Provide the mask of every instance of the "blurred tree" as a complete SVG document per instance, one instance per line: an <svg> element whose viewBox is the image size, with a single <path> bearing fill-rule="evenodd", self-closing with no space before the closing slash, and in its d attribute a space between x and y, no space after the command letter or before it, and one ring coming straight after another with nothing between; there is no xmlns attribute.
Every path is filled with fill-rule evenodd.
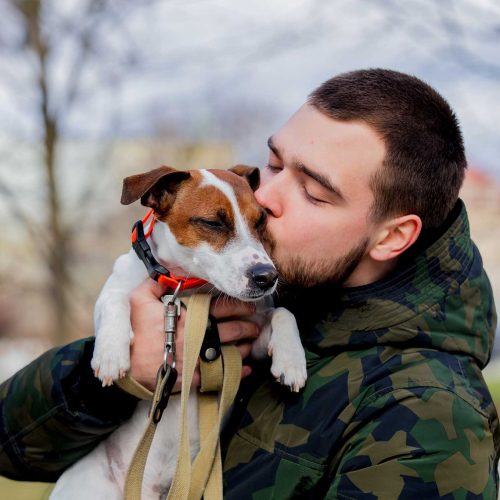
<svg viewBox="0 0 500 500"><path fill-rule="evenodd" d="M350 69L351 61L358 66L380 65L377 53L387 53L391 44L396 46L394 59L386 58L382 63L417 73L432 82L435 75L449 79L467 73L499 79L500 8L495 0L444 0L437 2L430 0L376 0L294 1L285 12L283 3L256 3L254 10L236 2L187 0L160 2L153 0L0 0L0 117L13 138L25 138L37 156L41 182L31 179L21 194L12 177L21 173L24 159L15 158L17 142L3 148L0 140L0 166L9 165L9 173L0 170L0 195L8 200L10 213L31 236L50 284L48 296L56 317L54 331L60 342L70 327L74 293L70 263L76 234L88 220L89 209L102 192L106 148L102 148L102 160L79 158L75 165L69 165L64 154L64 143L77 134L109 139L125 131L125 135L160 133L165 142L165 130L174 124L179 136L191 136L193 144L214 139L238 145L245 154L244 160L260 161L263 134L270 132L290 111L279 108L276 89L289 98L289 90L304 84L307 91L329 72L308 73L314 68ZM274 63L279 71L271 74L282 79L265 89L253 73ZM67 193L68 176L82 183L76 196ZM291 85L285 63L299 68ZM43 199L37 211L24 200ZM128 120L119 121L122 104ZM301 68L305 56L315 62ZM85 168L85 175L75 172Z"/></svg>
<svg viewBox="0 0 500 500"><path fill-rule="evenodd" d="M0 5L3 28L0 34L0 55L3 61L0 89L7 97L13 120L17 121L19 135L39 139L40 147L33 145L37 152L37 164L43 173L43 199L45 222L40 224L40 214L32 213L5 177L0 179L0 193L6 198L13 217L25 227L38 251L48 278L48 298L52 305L54 342L63 342L70 332L73 306L70 261L74 236L81 227L82 215L95 197L102 182L96 182L98 169L104 165L79 165L72 168L87 168L89 172L81 176L85 183L77 200L72 200L73 207L79 209L69 214L63 201L62 165L60 152L63 135L71 135L71 120L76 110L96 102L110 107L109 120L103 127L112 129L112 108L118 109L118 92L121 79L133 69L136 59L136 49L122 22L125 13L149 5L148 1L135 1L88 0L60 2L53 0L1 0ZM26 195L33 198L40 194L31 192Z"/></svg>
<svg viewBox="0 0 500 500"><path fill-rule="evenodd" d="M433 40L433 49L428 58L428 64L442 65L446 70L450 65L454 65L467 72L482 76L483 78L500 79L500 59L498 55L500 39L500 4L495 0L485 0L481 2L474 0L414 0L403 2L396 0L376 0L372 3L385 14L383 29L403 32L408 40L415 41Z"/></svg>

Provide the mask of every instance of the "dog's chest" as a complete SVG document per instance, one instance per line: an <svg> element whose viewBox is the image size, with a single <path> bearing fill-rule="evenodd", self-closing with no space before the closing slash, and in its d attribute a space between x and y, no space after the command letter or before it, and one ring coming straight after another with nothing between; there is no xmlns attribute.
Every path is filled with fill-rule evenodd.
<svg viewBox="0 0 500 500"><path fill-rule="evenodd" d="M180 395L176 394L171 396L170 400L161 420L157 426L144 471L143 488L143 498L158 498L161 491L167 491L175 471L178 449L179 432L181 424L180 419ZM120 485L125 485L125 478L135 450L145 432L148 420L149 402L145 401L139 403L137 408L130 420L119 428L104 443L106 456L113 481ZM199 441L197 411L197 399L193 391L188 399L188 421L192 459L199 449Z"/></svg>

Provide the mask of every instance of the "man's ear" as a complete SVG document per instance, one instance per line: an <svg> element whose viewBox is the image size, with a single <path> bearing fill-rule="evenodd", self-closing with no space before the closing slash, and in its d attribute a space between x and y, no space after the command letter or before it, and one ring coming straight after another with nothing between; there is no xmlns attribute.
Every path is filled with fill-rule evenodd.
<svg viewBox="0 0 500 500"><path fill-rule="evenodd" d="M121 203L127 205L132 203L140 198L143 205L153 208L155 212L159 213L166 212L170 206L174 198L180 183L190 177L189 171L179 171L171 167L162 166L149 172L128 177L123 180L123 185Z"/></svg>
<svg viewBox="0 0 500 500"><path fill-rule="evenodd" d="M383 224L376 241L369 252L370 257L377 261L387 261L400 255L414 244L421 232L422 226L422 222L419 216L412 214L392 219Z"/></svg>
<svg viewBox="0 0 500 500"><path fill-rule="evenodd" d="M256 167L252 167L240 164L238 164L228 170L240 176L245 178L249 184L252 190L255 191L258 189L260 182L260 170Z"/></svg>

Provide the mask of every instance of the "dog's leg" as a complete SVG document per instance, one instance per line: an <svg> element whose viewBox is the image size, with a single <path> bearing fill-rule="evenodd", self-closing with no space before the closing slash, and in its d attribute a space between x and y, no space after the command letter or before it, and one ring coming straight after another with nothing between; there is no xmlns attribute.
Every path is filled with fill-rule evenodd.
<svg viewBox="0 0 500 500"><path fill-rule="evenodd" d="M293 314L285 308L280 307L273 310L271 321L271 329L270 338L268 344L268 352L272 357L271 373L283 384L289 386L292 391L297 392L305 385L307 375L305 353L300 340L299 332L295 318Z"/></svg>
<svg viewBox="0 0 500 500"><path fill-rule="evenodd" d="M265 322L259 321L256 315L249 318L252 320L258 321L261 325L261 332L258 338L253 342L252 347L251 356L255 359L261 360L270 355L269 352L269 344L271 339L272 327L271 325L272 321L272 310L269 310L264 313L261 313L261 316L265 316L266 320Z"/></svg>
<svg viewBox="0 0 500 500"><path fill-rule="evenodd" d="M131 291L147 277L146 269L136 256L132 249L128 254L120 256L115 263L112 273L105 284L97 301L94 314L95 332L96 339L94 353L91 365L96 374L104 385L109 385L115 380L123 376L130 366L130 355L129 350L133 335L130 323L130 310L129 299Z"/></svg>

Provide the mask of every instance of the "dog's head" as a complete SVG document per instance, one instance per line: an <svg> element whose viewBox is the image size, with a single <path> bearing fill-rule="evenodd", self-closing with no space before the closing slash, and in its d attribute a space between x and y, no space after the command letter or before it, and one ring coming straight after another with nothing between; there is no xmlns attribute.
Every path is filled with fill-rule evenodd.
<svg viewBox="0 0 500 500"><path fill-rule="evenodd" d="M266 213L256 202L253 192L259 185L259 169L238 164L229 170L201 170L181 171L164 166L146 173L125 178L123 183L122 204L129 204L139 199L143 205L153 208L158 221L153 234L157 257L168 266L179 266L186 274L207 280L223 293L244 300L255 300L273 292L276 286L278 274L260 240L266 223Z"/></svg>

